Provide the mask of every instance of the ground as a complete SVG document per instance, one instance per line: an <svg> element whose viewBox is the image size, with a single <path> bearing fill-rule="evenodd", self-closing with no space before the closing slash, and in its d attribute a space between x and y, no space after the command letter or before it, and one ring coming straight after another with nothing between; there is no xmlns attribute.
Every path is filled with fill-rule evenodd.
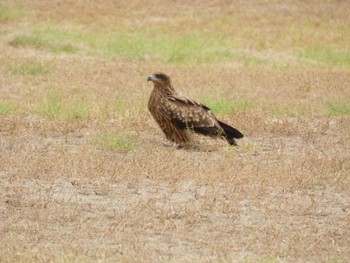
<svg viewBox="0 0 350 263"><path fill-rule="evenodd" d="M349 5L347 1L279 2L248 1L249 3L166 1L155 3L140 1L0 1L0 232L0 262L315 262L346 262L350 257L350 102ZM145 80L155 71L163 71L172 77L176 90L189 97L207 104L219 118L243 132L246 137L238 141L238 147L231 147L225 141L196 136L186 148L179 149L168 143L147 110L147 101L153 85Z"/></svg>

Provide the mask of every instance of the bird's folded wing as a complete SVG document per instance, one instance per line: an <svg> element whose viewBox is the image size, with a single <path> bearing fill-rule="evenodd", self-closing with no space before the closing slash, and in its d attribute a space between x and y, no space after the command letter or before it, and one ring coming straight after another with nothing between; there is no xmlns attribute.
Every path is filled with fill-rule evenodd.
<svg viewBox="0 0 350 263"><path fill-rule="evenodd" d="M174 125L183 128L210 127L220 127L215 117L208 107L202 104L197 102L178 95L172 95L167 97L168 98L164 106L167 113Z"/></svg>

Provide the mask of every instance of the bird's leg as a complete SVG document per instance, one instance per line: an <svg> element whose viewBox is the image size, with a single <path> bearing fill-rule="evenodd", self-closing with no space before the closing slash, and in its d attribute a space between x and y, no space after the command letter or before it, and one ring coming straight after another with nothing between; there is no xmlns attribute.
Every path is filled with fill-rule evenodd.
<svg viewBox="0 0 350 263"><path fill-rule="evenodd" d="M175 142L173 142L173 146L172 144L173 148L178 149L184 148L184 146Z"/></svg>
<svg viewBox="0 0 350 263"><path fill-rule="evenodd" d="M181 149L185 147L185 145L184 145L180 143L180 144L174 141L172 141L172 144L171 144L174 149Z"/></svg>
<svg viewBox="0 0 350 263"><path fill-rule="evenodd" d="M174 141L166 141L164 144L175 149L179 149L185 147L179 144Z"/></svg>

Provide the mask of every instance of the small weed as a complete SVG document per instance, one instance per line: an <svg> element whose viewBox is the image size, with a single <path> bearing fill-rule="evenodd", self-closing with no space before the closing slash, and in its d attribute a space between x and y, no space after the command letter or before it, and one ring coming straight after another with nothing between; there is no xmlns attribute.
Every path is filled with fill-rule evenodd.
<svg viewBox="0 0 350 263"><path fill-rule="evenodd" d="M244 61L245 66L252 68L254 68L258 67L267 63L267 60L262 59L252 56L245 56L241 59Z"/></svg>
<svg viewBox="0 0 350 263"><path fill-rule="evenodd" d="M246 99L239 99L231 100L224 98L211 99L209 98L204 98L202 101L216 114L224 114L228 115L236 113L248 112L249 111L255 107L255 105L253 102Z"/></svg>
<svg viewBox="0 0 350 263"><path fill-rule="evenodd" d="M24 11L20 9L14 9L4 6L0 5L0 23L4 23L7 22L12 21L21 17L24 15Z"/></svg>
<svg viewBox="0 0 350 263"><path fill-rule="evenodd" d="M343 102L330 102L326 103L326 107L327 109L325 113L326 116L335 116L346 115L350 115L350 101L345 101Z"/></svg>
<svg viewBox="0 0 350 263"><path fill-rule="evenodd" d="M28 47L41 48L47 45L39 36L29 35L21 35L23 36L18 36L11 41L10 40L10 45L11 45L15 47Z"/></svg>
<svg viewBox="0 0 350 263"><path fill-rule="evenodd" d="M207 104L211 110L217 114L231 114L233 110L233 103L228 100L220 99L221 100L209 101L208 100Z"/></svg>
<svg viewBox="0 0 350 263"><path fill-rule="evenodd" d="M66 106L66 110L64 112L64 116L68 119L81 119L87 117L89 114L88 106L84 104L76 104L78 105L70 106Z"/></svg>
<svg viewBox="0 0 350 263"><path fill-rule="evenodd" d="M31 34L27 35L18 36L10 42L10 45L17 47L30 47L38 49L42 49L47 50L53 53L75 53L79 50L78 49L77 47L70 43L59 42L57 39L47 39L45 35L40 32L32 32Z"/></svg>
<svg viewBox="0 0 350 263"><path fill-rule="evenodd" d="M28 62L26 63L21 65L11 66L7 68L7 70L10 74L15 75L33 75L35 76L40 75L44 75L48 73L50 69L50 67L41 63L37 62Z"/></svg>
<svg viewBox="0 0 350 263"><path fill-rule="evenodd" d="M56 119L60 117L61 116L62 108L62 103L61 99L54 95L49 95L45 102L44 101L40 102L38 108L39 112L48 117L52 119Z"/></svg>
<svg viewBox="0 0 350 263"><path fill-rule="evenodd" d="M299 55L300 57L316 61L318 63L327 64L325 65L342 66L350 66L350 52L348 51L337 51L327 48L318 48L314 49L310 48L307 48L302 51Z"/></svg>
<svg viewBox="0 0 350 263"><path fill-rule="evenodd" d="M129 152L133 150L135 146L135 138L132 136L128 134L124 133L111 133L109 134L105 134L97 136L94 140L94 144L97 146L101 146L107 149L120 151L123 152Z"/></svg>
<svg viewBox="0 0 350 263"><path fill-rule="evenodd" d="M4 102L0 101L0 114L6 115L9 114L13 113L15 110L15 105L11 102Z"/></svg>
<svg viewBox="0 0 350 263"><path fill-rule="evenodd" d="M61 97L56 94L50 94L47 98L47 99L39 103L38 108L39 113L40 113L52 119L68 119L66 120L80 119L88 116L89 112L88 107L84 104L75 104L71 105L64 102Z"/></svg>
<svg viewBox="0 0 350 263"><path fill-rule="evenodd" d="M118 97L115 99L114 106L114 107L118 114L119 113L124 113L126 111L127 107L127 106L126 102L122 99Z"/></svg>

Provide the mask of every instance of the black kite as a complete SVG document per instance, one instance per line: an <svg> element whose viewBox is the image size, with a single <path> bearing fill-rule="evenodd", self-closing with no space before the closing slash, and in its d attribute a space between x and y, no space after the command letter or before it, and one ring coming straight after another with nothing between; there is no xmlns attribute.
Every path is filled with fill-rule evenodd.
<svg viewBox="0 0 350 263"><path fill-rule="evenodd" d="M214 137L219 137L226 140L231 145L236 145L235 139L242 138L244 135L236 129L218 120L208 107L202 104L178 94L174 89L170 77L163 73L156 73L149 76L147 81L152 81L154 85L148 104L148 108L154 118L164 133L167 139L175 143L180 146L184 146L189 141L188 130L207 136Z"/></svg>

